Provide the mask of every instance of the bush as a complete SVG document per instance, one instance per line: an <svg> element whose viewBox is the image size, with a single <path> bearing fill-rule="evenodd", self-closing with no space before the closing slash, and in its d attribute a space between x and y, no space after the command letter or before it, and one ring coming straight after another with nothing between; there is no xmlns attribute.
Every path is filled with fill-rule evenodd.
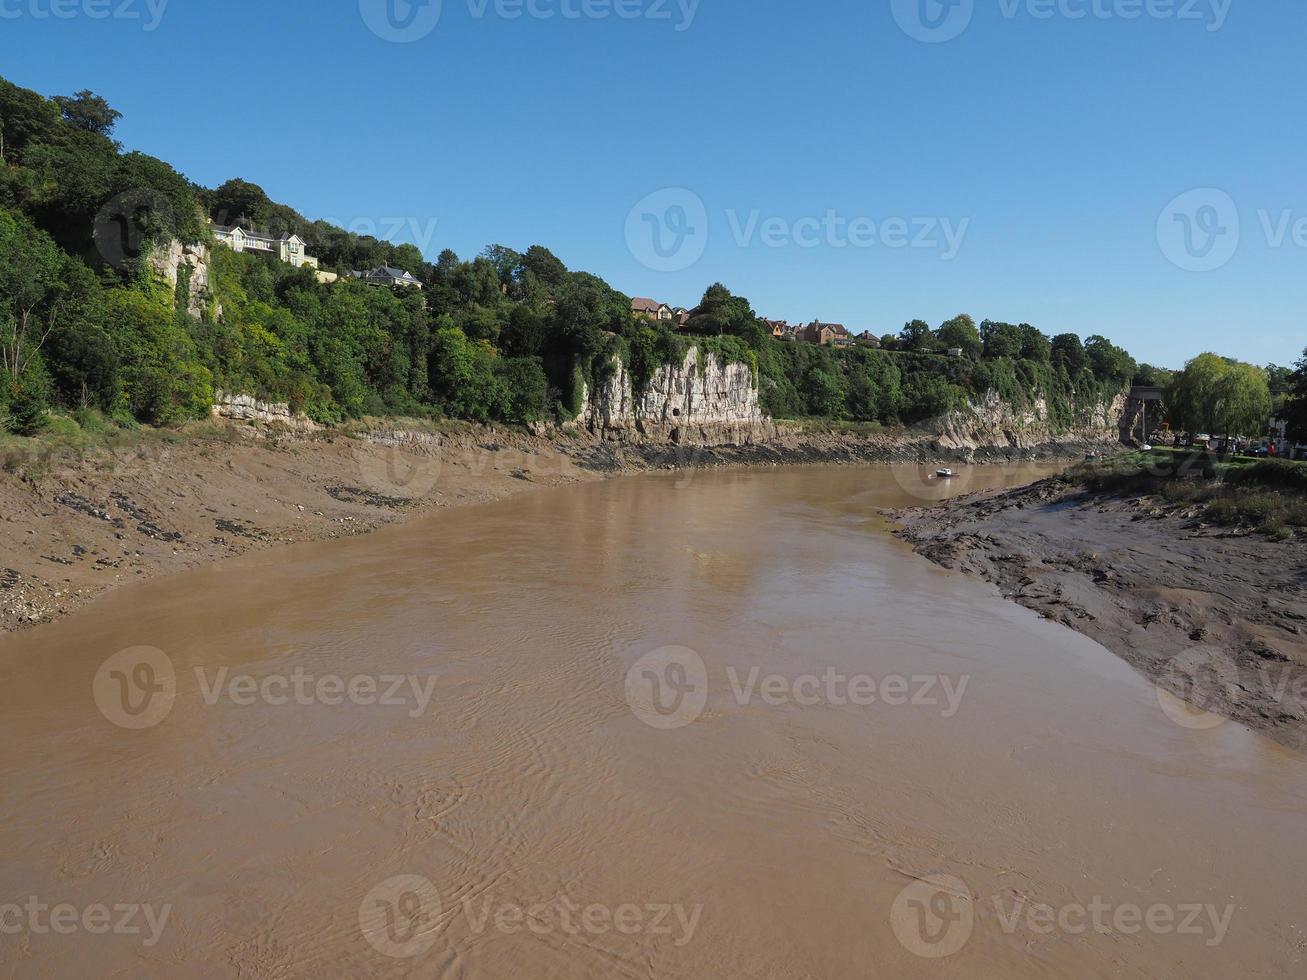
<svg viewBox="0 0 1307 980"><path fill-rule="evenodd" d="M1234 470L1227 474L1226 481L1229 485L1242 486L1258 486L1275 487L1307 494L1307 464L1285 460L1264 460L1250 466Z"/></svg>
<svg viewBox="0 0 1307 980"><path fill-rule="evenodd" d="M533 357L526 357L498 361L495 366L495 373L506 394L506 402L502 414L505 421L523 423L535 422L545 417L548 406L548 384L541 359Z"/></svg>
<svg viewBox="0 0 1307 980"><path fill-rule="evenodd" d="M115 429L113 425L98 409L87 407L80 407L73 413L73 417L80 428L84 431L91 434L107 434Z"/></svg>
<svg viewBox="0 0 1307 980"><path fill-rule="evenodd" d="M1206 509L1204 517L1207 522L1221 526L1229 526L1237 523L1238 519L1236 509L1232 501L1227 498L1221 498L1210 503Z"/></svg>
<svg viewBox="0 0 1307 980"><path fill-rule="evenodd" d="M51 415L47 417L41 435L66 440L76 440L81 434L81 428L75 419L64 415Z"/></svg>
<svg viewBox="0 0 1307 980"><path fill-rule="evenodd" d="M7 409L5 413L7 417L6 426L10 431L20 435L33 435L44 426L48 407L48 390L39 377L31 376L19 381L11 381L8 386Z"/></svg>

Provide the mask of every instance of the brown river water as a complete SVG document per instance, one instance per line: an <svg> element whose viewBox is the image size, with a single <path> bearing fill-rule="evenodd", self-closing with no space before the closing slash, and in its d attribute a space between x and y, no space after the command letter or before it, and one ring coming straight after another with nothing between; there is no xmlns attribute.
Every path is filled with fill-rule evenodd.
<svg viewBox="0 0 1307 980"><path fill-rule="evenodd" d="M1307 760L1236 725L1179 724L1144 679L1095 643L1003 600L987 585L936 568L889 536L879 510L941 495L910 471L885 467L752 471L630 478L532 493L484 507L438 513L362 538L269 551L122 590L61 623L0 641L4 737L0 744L0 976L573 978L1284 977L1307 972ZM953 490L1031 481L1039 472L971 469Z"/></svg>

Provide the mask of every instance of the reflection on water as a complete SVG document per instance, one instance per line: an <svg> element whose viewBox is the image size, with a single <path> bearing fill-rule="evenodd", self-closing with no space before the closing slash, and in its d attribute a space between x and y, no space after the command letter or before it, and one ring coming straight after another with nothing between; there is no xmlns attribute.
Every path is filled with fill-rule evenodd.
<svg viewBox="0 0 1307 980"><path fill-rule="evenodd" d="M618 480L442 514L360 539L271 551L122 592L62 624L4 641L0 899L0 926L0 962L11 975L571 977L1160 976L1284 975L1302 967L1299 867L1307 783L1302 759L1231 724L1199 731L1172 722L1144 681L1096 644L1000 600L985 586L935 568L886 535L878 509L1041 475L977 467L944 486L925 467L722 473ZM99 906L136 905L137 932L100 928ZM39 903L71 908L56 933Z"/></svg>

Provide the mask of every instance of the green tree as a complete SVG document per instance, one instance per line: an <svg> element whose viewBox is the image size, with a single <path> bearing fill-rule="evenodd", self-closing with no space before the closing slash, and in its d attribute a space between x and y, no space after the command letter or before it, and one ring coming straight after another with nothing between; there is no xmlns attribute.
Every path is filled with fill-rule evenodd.
<svg viewBox="0 0 1307 980"><path fill-rule="evenodd" d="M935 337L928 324L920 319L908 322L900 334L900 345L903 349L916 352L921 352L933 350L935 346Z"/></svg>
<svg viewBox="0 0 1307 980"><path fill-rule="evenodd" d="M1083 343L1078 335L1068 333L1055 336L1051 342L1051 362L1054 367L1065 370L1073 380L1088 366L1088 360Z"/></svg>
<svg viewBox="0 0 1307 980"><path fill-rule="evenodd" d="M1004 358L1016 358L1021 355L1022 337L1020 329L1011 324L984 320L980 328L984 356L991 359Z"/></svg>
<svg viewBox="0 0 1307 980"><path fill-rule="evenodd" d="M1108 339L1095 334L1086 340L1084 346L1085 355L1089 366L1098 380L1115 382L1124 385L1132 378L1137 368L1137 364L1127 352L1111 343Z"/></svg>
<svg viewBox="0 0 1307 980"><path fill-rule="evenodd" d="M846 399L843 379L837 372L828 368L814 365L808 372L805 385L809 414L815 417L837 419L842 417Z"/></svg>
<svg viewBox="0 0 1307 980"><path fill-rule="evenodd" d="M21 380L54 327L64 286L65 259L53 240L22 215L0 210L0 364L12 379Z"/></svg>
<svg viewBox="0 0 1307 980"><path fill-rule="evenodd" d="M983 351L983 344L980 333L972 317L966 314L960 314L941 325L937 334L939 345L945 349L961 348L965 355L978 359Z"/></svg>
<svg viewBox="0 0 1307 980"><path fill-rule="evenodd" d="M706 290L699 306L694 310L687 327L691 332L707 335L739 337L755 348L761 346L764 336L770 336L763 328L749 301L745 297L735 295L722 283L715 283Z"/></svg>
<svg viewBox="0 0 1307 980"><path fill-rule="evenodd" d="M548 384L541 360L534 357L502 359L495 363L494 370L504 394L500 411L503 421L521 423L535 422L544 418L548 408Z"/></svg>
<svg viewBox="0 0 1307 980"><path fill-rule="evenodd" d="M1177 376L1168 392L1167 403L1174 421L1192 433L1202 432L1229 436L1258 434L1263 431L1272 409L1269 388L1264 371L1260 368L1206 352L1191 360Z"/></svg>
<svg viewBox="0 0 1307 980"><path fill-rule="evenodd" d="M1290 395L1285 408L1285 415L1288 422L1288 436L1294 443L1307 442L1307 350L1304 350L1302 358L1297 362L1296 369L1290 377Z"/></svg>
<svg viewBox="0 0 1307 980"><path fill-rule="evenodd" d="M227 181L212 192L209 211L211 219L220 224L229 225L241 224L249 228L263 228L268 226L273 210L272 203L265 191L258 185L239 178L234 178Z"/></svg>
<svg viewBox="0 0 1307 980"><path fill-rule="evenodd" d="M107 138L111 136L118 120L122 118L122 114L112 108L106 100L89 90L83 90L72 96L56 96L53 100L65 120L75 127Z"/></svg>
<svg viewBox="0 0 1307 980"><path fill-rule="evenodd" d="M436 330L433 336L430 369L431 386L439 403L451 416L478 421L486 421L503 413L505 400L503 387L495 374L492 351L488 345L471 342L459 329L449 327Z"/></svg>
<svg viewBox="0 0 1307 980"><path fill-rule="evenodd" d="M1018 326L1021 336L1020 358L1042 364L1047 364L1051 363L1052 347L1050 339L1038 329L1031 325L1024 323Z"/></svg>
<svg viewBox="0 0 1307 980"><path fill-rule="evenodd" d="M1282 366L1272 363L1265 366L1268 382L1272 389L1279 390L1288 389L1294 382L1295 368Z"/></svg>

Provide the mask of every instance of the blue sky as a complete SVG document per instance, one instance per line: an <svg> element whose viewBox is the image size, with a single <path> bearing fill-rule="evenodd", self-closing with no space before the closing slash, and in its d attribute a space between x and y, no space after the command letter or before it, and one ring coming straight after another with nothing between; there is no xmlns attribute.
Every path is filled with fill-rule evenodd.
<svg viewBox="0 0 1307 980"><path fill-rule="evenodd" d="M821 318L884 334L919 316L935 325L956 313L1034 323L1048 332L1104 333L1145 360L1174 366L1208 348L1260 363L1293 361L1307 343L1307 193L1300 57L1307 44L1307 12L1297 0L950 0L707 0L453 0L412 10L404 0L0 0L0 74L50 95L91 87L126 114L116 135L209 186L240 175L307 215L419 243L432 258L445 246L468 258L489 243L548 245L571 267L596 272L622 291L688 306L716 279L749 297L760 314L795 321ZM666 250L683 245L665 261L649 249L656 229ZM383 38L412 16L405 44ZM659 211L670 200L686 212Z"/></svg>

